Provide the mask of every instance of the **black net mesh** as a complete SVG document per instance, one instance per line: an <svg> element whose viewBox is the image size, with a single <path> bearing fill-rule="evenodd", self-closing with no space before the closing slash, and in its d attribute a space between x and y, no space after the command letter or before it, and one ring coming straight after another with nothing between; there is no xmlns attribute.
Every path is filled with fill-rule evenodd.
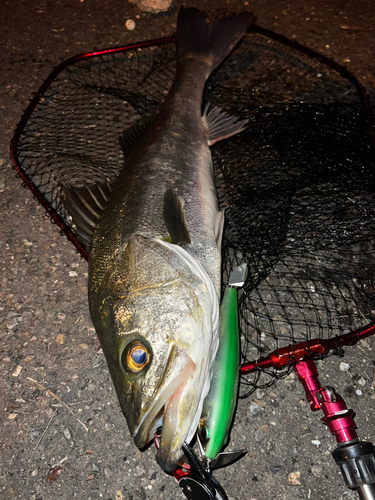
<svg viewBox="0 0 375 500"><path fill-rule="evenodd" d="M247 261L250 273L246 285L239 295L239 306L243 361L257 359L278 348L315 338L327 339L362 327L374 319L375 234L372 129L363 102L363 94L354 79L300 51L272 38L258 29L259 33L249 33L230 56L210 78L203 99L249 121L246 130L233 138L217 143L212 149L219 200L222 207L226 207L226 221L223 245L223 288L233 267ZM85 182L114 181L122 165L122 155L118 141L119 134L134 122L159 109L172 82L175 70L174 41L162 44L81 59L69 65L53 79L23 128L16 147L16 159L21 169L74 235L75 226L63 206L63 186L80 186ZM241 388L243 397L257 387L267 386L288 372L263 369L243 377Z"/></svg>

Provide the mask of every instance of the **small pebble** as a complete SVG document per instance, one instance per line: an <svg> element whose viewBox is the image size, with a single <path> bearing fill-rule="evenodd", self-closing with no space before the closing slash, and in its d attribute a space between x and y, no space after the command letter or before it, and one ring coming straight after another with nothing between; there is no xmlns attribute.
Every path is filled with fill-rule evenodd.
<svg viewBox="0 0 375 500"><path fill-rule="evenodd" d="M167 11L171 7L172 1L173 0L130 0L132 4L133 3L137 3L137 7L140 11L145 12L154 13L154 14Z"/></svg>
<svg viewBox="0 0 375 500"><path fill-rule="evenodd" d="M257 403L253 402L251 402L249 408L249 412L251 416L254 416L261 412L263 409Z"/></svg>
<svg viewBox="0 0 375 500"><path fill-rule="evenodd" d="M348 363L342 362L340 364L340 370L343 371L349 371L350 367L350 365Z"/></svg>
<svg viewBox="0 0 375 500"><path fill-rule="evenodd" d="M30 440L32 441L39 437L40 435L40 431L36 430L32 430L30 433Z"/></svg>
<svg viewBox="0 0 375 500"><path fill-rule="evenodd" d="M289 384L293 384L295 382L296 378L293 372L291 372L286 378L285 376L284 383Z"/></svg>
<svg viewBox="0 0 375 500"><path fill-rule="evenodd" d="M322 444L321 443L319 440L312 440L311 443L318 447Z"/></svg>
<svg viewBox="0 0 375 500"><path fill-rule="evenodd" d="M264 395L265 393L260 389L256 389L255 394L254 392L256 399L261 399Z"/></svg>
<svg viewBox="0 0 375 500"><path fill-rule="evenodd" d="M299 453L297 448L298 447L294 446L290 449L290 452L291 456L295 458L298 457Z"/></svg>
<svg viewBox="0 0 375 500"><path fill-rule="evenodd" d="M7 322L7 328L8 330L12 330L18 325L18 321L17 318L12 318L11 320Z"/></svg>
<svg viewBox="0 0 375 500"><path fill-rule="evenodd" d="M358 389L355 391L358 396L364 395L363 394L362 390Z"/></svg>
<svg viewBox="0 0 375 500"><path fill-rule="evenodd" d="M256 442L260 442L265 438L265 434L264 431L260 430L256 430L254 435L255 437Z"/></svg>
<svg viewBox="0 0 375 500"><path fill-rule="evenodd" d="M58 334L56 337L56 343L60 344L60 345L64 344L64 339L65 335L63 334Z"/></svg>
<svg viewBox="0 0 375 500"><path fill-rule="evenodd" d="M104 467L104 474L106 478L109 478L112 474L112 472L110 468L106 467L105 469Z"/></svg>
<svg viewBox="0 0 375 500"><path fill-rule="evenodd" d="M137 465L135 469L134 474L135 477L139 477L145 475L146 473L146 471L144 467L139 465Z"/></svg>
<svg viewBox="0 0 375 500"><path fill-rule="evenodd" d="M38 474L38 469L34 469L31 473L31 476L34 477Z"/></svg>
<svg viewBox="0 0 375 500"><path fill-rule="evenodd" d="M300 476L301 475L299 471L295 471L297 472L293 472L288 475L288 483L292 485L299 485L301 484L299 480L298 479Z"/></svg>
<svg viewBox="0 0 375 500"><path fill-rule="evenodd" d="M276 465L278 464L272 465L272 463L269 467L269 469L272 474L276 474L281 471L283 467L280 465Z"/></svg>
<svg viewBox="0 0 375 500"><path fill-rule="evenodd" d="M70 430L67 428L66 427L63 431L63 433L66 439L69 440L73 437L72 436Z"/></svg>
<svg viewBox="0 0 375 500"><path fill-rule="evenodd" d="M313 465L311 468L311 473L316 477L322 477L323 475L323 471L322 467L317 465Z"/></svg>
<svg viewBox="0 0 375 500"><path fill-rule="evenodd" d="M125 23L125 27L130 31L134 30L136 26L135 21L131 19L128 19Z"/></svg>
<svg viewBox="0 0 375 500"><path fill-rule="evenodd" d="M6 318L8 319L11 318L18 316L18 313L11 311L7 314Z"/></svg>
<svg viewBox="0 0 375 500"><path fill-rule="evenodd" d="M362 386L363 387L365 386L366 382L364 378L362 377L358 380L358 384Z"/></svg>
<svg viewBox="0 0 375 500"><path fill-rule="evenodd" d="M18 365L15 370L11 375L14 377L18 377L22 369L22 366L20 365Z"/></svg>

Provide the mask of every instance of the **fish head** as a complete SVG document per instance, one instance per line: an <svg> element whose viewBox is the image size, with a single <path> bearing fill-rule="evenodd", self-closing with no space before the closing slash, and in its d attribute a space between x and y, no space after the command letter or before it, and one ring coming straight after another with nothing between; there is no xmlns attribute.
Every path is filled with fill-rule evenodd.
<svg viewBox="0 0 375 500"><path fill-rule="evenodd" d="M90 301L91 313L111 374L122 410L135 443L141 449L152 440L157 427L163 426L156 458L163 470L171 471L175 468L182 454L182 444L193 437L198 424L204 398L209 390L213 359L216 353L212 321L212 295L207 286L172 249L159 241L133 235L126 244L114 268L103 281L98 291Z"/></svg>

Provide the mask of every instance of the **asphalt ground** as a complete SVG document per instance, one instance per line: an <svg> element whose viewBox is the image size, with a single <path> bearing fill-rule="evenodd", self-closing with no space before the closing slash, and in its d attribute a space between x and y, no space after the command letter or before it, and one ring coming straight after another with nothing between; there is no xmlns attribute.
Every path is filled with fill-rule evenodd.
<svg viewBox="0 0 375 500"><path fill-rule="evenodd" d="M163 473L155 463L153 447L142 453L134 447L118 405L89 315L86 297L87 264L45 215L10 167L9 146L13 132L30 98L56 65L76 54L169 35L175 31L179 2L168 12L156 15L140 13L133 4L109 0L23 1L3 0L0 4L1 31L0 118L0 219L1 262L0 317L1 422L0 431L0 498L37 500L62 499L184 499L175 480ZM310 412L301 387L293 376L239 403L229 448L247 447L249 453L240 462L215 473L231 500L308 499L356 499L356 494L346 489L330 453L335 447L334 440L319 420L319 415ZM260 25L297 40L345 65L370 89L375 85L374 47L375 7L372 1L274 1L234 2L204 1L185 3L202 9L225 8L231 11L254 10ZM349 370L340 370L341 360L335 357L318 363L321 380L335 386L350 408L355 409L359 438L374 441L374 340L370 338L346 350L344 360ZM61 472L55 482L47 479L49 469L61 465ZM46 389L68 404L75 416L68 412ZM135 30L129 31L124 25L129 18L136 22Z"/></svg>

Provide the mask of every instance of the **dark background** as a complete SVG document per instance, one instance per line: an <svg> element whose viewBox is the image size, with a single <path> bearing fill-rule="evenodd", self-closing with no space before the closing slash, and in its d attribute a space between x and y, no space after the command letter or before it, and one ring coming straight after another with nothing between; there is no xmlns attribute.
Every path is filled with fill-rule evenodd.
<svg viewBox="0 0 375 500"><path fill-rule="evenodd" d="M9 163L9 144L14 130L30 98L55 66L75 54L173 34L175 30L179 1L166 13L155 15L143 13L125 0L0 1L0 59L0 242L1 246L0 303L0 447L0 499L63 499L184 499L175 481L160 470L153 457L153 448L141 454L131 441L110 382L108 372L89 318L86 297L87 264L49 221L30 193L22 187ZM300 386L292 376L240 403L229 449L247 446L249 453L242 461L217 473L231 500L306 499L350 499L356 496L345 488L330 453L335 446L333 438L309 409ZM230 11L254 10L260 25L297 40L347 66L369 88L375 85L374 64L375 7L372 0L346 1L206 1L185 3L203 9L224 8ZM373 338L347 350L344 360L349 366L348 371L340 370L341 359L330 358L318 363L321 380L334 385L345 398L348 406L356 410L359 437L375 441L373 376L375 356ZM88 427L89 433L55 400L26 377L31 377L60 397ZM52 485L46 479L49 468L62 462L62 473ZM124 27L127 19L136 21L136 28L130 32ZM296 472L299 484L288 484L288 475ZM38 442L52 417L51 422L42 440Z"/></svg>

